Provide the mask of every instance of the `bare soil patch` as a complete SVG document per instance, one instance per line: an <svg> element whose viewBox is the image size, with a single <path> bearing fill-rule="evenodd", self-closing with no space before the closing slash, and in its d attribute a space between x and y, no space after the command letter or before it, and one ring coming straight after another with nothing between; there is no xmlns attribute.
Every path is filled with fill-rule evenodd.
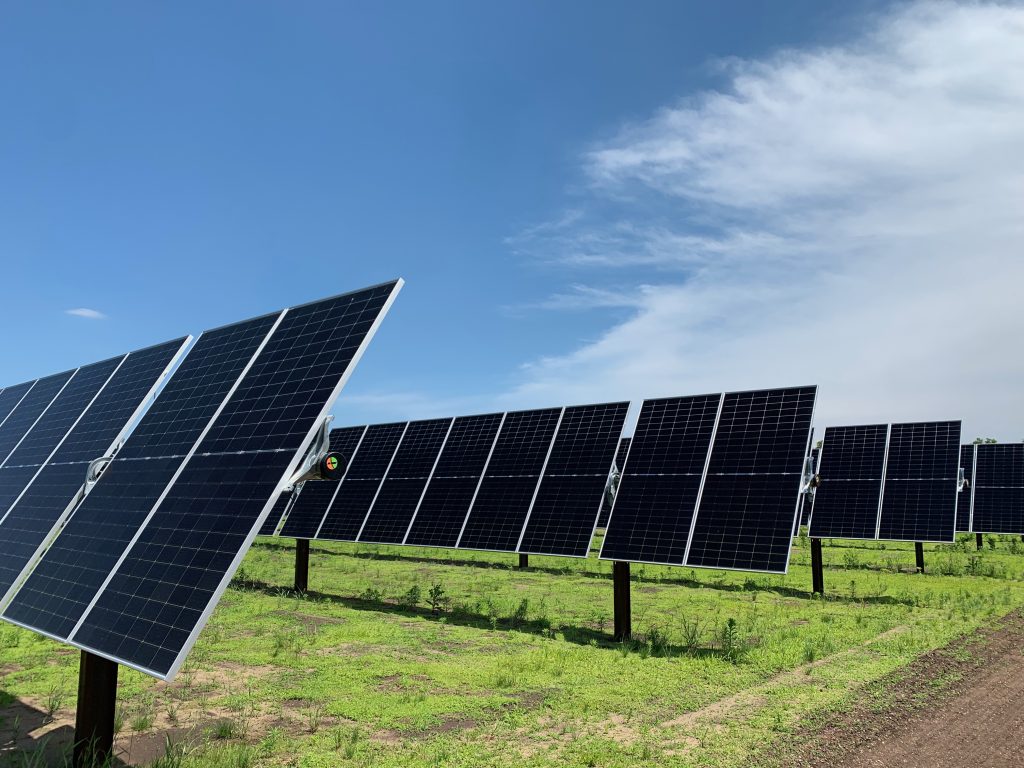
<svg viewBox="0 0 1024 768"><path fill-rule="evenodd" d="M895 768L899 766L938 768L1008 768L1024 766L1024 612L1017 610L994 624L920 658L866 689L845 712L830 715L827 722L811 723L796 734L779 757L754 761L753 766L784 766L796 768Z"/></svg>

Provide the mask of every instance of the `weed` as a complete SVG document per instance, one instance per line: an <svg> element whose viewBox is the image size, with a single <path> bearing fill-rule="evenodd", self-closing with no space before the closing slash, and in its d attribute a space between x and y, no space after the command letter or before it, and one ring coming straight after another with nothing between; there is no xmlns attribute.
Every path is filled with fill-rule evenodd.
<svg viewBox="0 0 1024 768"><path fill-rule="evenodd" d="M746 652L746 644L740 636L736 620L730 617L723 628L721 635L721 648L723 657L731 663L736 664L741 662Z"/></svg>
<svg viewBox="0 0 1024 768"><path fill-rule="evenodd" d="M421 591L419 585L413 585L410 589L398 598L399 605L406 608L414 608L421 602Z"/></svg>
<svg viewBox="0 0 1024 768"><path fill-rule="evenodd" d="M310 707L305 710L305 718L308 731L313 735L318 732L323 722L326 712L326 706L321 702L313 702Z"/></svg>
<svg viewBox="0 0 1024 768"><path fill-rule="evenodd" d="M446 594L444 587L439 583L434 583L428 592L427 599L433 613L436 614L448 608L450 604L450 599Z"/></svg>

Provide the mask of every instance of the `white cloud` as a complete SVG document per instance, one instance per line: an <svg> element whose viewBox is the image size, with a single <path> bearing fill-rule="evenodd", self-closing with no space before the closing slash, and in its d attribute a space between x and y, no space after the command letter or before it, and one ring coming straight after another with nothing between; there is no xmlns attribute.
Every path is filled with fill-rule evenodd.
<svg viewBox="0 0 1024 768"><path fill-rule="evenodd" d="M107 316L103 313L97 310L88 308L73 308L73 309L64 310L66 314L87 319L105 319Z"/></svg>
<svg viewBox="0 0 1024 768"><path fill-rule="evenodd" d="M514 241L515 248L586 271L580 287L551 299L551 308L635 307L628 319L608 329L599 339L565 355L533 361L510 400L525 405L819 382L819 424L964 417L965 435L988 434L1015 441L1024 438L1024 296L1024 7L917 3L865 22L865 31L843 46L779 53L766 59L728 61L729 88L695 95L585 153L584 166L592 196L549 226L535 227Z"/></svg>

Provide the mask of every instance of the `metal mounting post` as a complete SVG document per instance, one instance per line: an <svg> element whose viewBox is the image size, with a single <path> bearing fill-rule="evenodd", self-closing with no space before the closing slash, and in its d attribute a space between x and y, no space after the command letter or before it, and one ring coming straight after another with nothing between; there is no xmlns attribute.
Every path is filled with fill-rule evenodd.
<svg viewBox="0 0 1024 768"><path fill-rule="evenodd" d="M630 583L630 564L626 562L613 562L613 569L614 634L614 640L620 642L631 639L631 606Z"/></svg>
<svg viewBox="0 0 1024 768"><path fill-rule="evenodd" d="M983 533L976 533L976 549L979 551L983 549Z"/></svg>
<svg viewBox="0 0 1024 768"><path fill-rule="evenodd" d="M518 567L521 569L525 569L529 567L529 555L525 553L519 553Z"/></svg>
<svg viewBox="0 0 1024 768"><path fill-rule="evenodd" d="M821 540L817 538L810 539L811 549L812 587L812 592L824 596L823 565L822 549Z"/></svg>
<svg viewBox="0 0 1024 768"><path fill-rule="evenodd" d="M79 683L72 765L76 768L90 768L106 764L113 751L118 665L102 657L83 651L80 658Z"/></svg>
<svg viewBox="0 0 1024 768"><path fill-rule="evenodd" d="M307 539L296 539L294 586L295 591L304 592L308 591L308 583L309 563L310 541Z"/></svg>
<svg viewBox="0 0 1024 768"><path fill-rule="evenodd" d="M916 566L918 572L923 574L925 571L923 543L921 542L915 542Z"/></svg>

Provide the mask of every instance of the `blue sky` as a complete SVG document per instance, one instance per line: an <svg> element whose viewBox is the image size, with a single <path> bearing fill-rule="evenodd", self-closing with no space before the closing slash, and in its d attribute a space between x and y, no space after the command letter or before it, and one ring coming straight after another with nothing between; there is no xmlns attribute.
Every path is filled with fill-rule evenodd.
<svg viewBox="0 0 1024 768"><path fill-rule="evenodd" d="M1019 382L1024 366L1001 353L1024 328L1018 296L1007 288L1024 276L1019 257L1019 203L1024 96L1013 83L1024 45L1019 6L800 2L316 3L6 4L0 32L0 251L4 273L0 345L0 382L12 383L284 306L402 275L408 283L338 405L340 423L788 384L821 383L820 423L964 417L968 432L1024 438ZM98 318L66 313L79 307L103 314Z"/></svg>

